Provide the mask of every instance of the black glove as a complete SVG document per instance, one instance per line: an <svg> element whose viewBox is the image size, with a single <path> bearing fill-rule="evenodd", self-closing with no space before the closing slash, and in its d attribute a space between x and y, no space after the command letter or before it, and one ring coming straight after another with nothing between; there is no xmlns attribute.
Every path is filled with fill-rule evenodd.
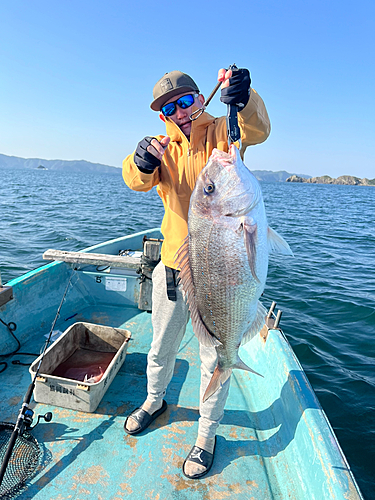
<svg viewBox="0 0 375 500"><path fill-rule="evenodd" d="M154 170L161 165L161 161L156 157L147 151L147 147L151 144L151 141L155 138L148 136L138 143L134 156L134 161L140 171L148 174L153 173Z"/></svg>
<svg viewBox="0 0 375 500"><path fill-rule="evenodd" d="M225 104L230 105L234 105L238 106L238 110L241 111L245 107L249 100L250 94L250 86L251 82L249 70L245 69L240 69L236 68L232 70L232 77L229 78L229 86L225 88L221 89L221 96L220 100Z"/></svg>

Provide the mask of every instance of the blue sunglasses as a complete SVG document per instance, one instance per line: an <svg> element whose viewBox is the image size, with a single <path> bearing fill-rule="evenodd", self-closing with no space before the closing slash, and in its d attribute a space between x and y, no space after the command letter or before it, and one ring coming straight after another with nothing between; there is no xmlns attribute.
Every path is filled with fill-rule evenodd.
<svg viewBox="0 0 375 500"><path fill-rule="evenodd" d="M175 101L169 103L165 105L161 108L161 111L164 116L169 117L173 115L176 111L176 106L177 104L180 108L185 109L189 108L194 103L195 99L198 95L199 94L188 94L186 95L181 97Z"/></svg>

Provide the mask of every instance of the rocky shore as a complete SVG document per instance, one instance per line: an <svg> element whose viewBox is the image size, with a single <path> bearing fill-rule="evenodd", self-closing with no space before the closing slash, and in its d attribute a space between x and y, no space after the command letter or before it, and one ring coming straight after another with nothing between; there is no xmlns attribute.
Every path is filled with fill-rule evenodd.
<svg viewBox="0 0 375 500"><path fill-rule="evenodd" d="M286 182L310 183L319 184L325 184L348 185L373 186L375 186L375 179L369 180L371 179L364 178L362 179L354 176L344 175L337 178L332 178L327 175L318 177L304 178L296 175L292 175L286 179Z"/></svg>

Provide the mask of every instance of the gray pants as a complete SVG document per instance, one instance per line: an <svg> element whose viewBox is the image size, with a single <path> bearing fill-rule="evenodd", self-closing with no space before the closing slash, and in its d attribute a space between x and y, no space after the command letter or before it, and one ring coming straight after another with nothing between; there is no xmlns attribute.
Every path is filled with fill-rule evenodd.
<svg viewBox="0 0 375 500"><path fill-rule="evenodd" d="M180 285L176 289L177 301L171 301L167 298L165 265L160 262L154 270L152 278L153 282L152 309L153 341L148 355L147 380L148 401L153 402L160 401L164 398L168 385L171 380L179 347L185 333L186 327L190 317L188 308ZM198 435L205 438L213 438L224 413L224 408L229 391L230 379L225 382L221 388L204 403L202 401L203 395L210 381L217 362L217 356L215 348L211 348L200 345L201 373L200 402L200 413Z"/></svg>

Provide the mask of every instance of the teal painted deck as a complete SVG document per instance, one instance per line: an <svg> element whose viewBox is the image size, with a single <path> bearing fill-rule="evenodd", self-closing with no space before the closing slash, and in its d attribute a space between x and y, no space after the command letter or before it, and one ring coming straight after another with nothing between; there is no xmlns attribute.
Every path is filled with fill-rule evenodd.
<svg viewBox="0 0 375 500"><path fill-rule="evenodd" d="M39 424L32 433L44 448L46 462L19 498L40 500L91 499L121 499L129 496L136 499L262 499L357 499L361 497L351 473L328 422L300 366L282 333L272 329L265 345L259 335L243 348L240 356L253 368L263 374L264 379L235 369L224 418L219 428L214 464L209 474L200 481L187 480L181 471L182 463L195 440L197 431L200 370L197 341L189 325L178 354L174 376L167 393L168 410L142 435L132 437L124 434L123 425L127 414L146 398L146 359L152 336L151 315L134 307L132 301L137 294L137 277L128 272L127 293L103 293L103 285L96 281L97 271L78 271L65 301L56 328L63 331L74 322L84 321L129 329L132 335L125 362L106 393L95 413L86 413L40 404L31 404L36 414L53 411L53 422ZM70 272L67 264L49 264L42 271L30 273L25 279L13 280L15 299L0 310L2 319L17 322L16 334L23 339L22 352L39 352L55 314ZM14 422L30 380L28 368L9 364L8 369L0 376L3 421ZM12 344L4 327L0 325L1 348L3 352ZM124 248L122 241L111 246L115 254L119 245ZM52 290L50 282L58 285ZM97 246L89 251L99 251ZM14 355L13 359L23 359Z"/></svg>

